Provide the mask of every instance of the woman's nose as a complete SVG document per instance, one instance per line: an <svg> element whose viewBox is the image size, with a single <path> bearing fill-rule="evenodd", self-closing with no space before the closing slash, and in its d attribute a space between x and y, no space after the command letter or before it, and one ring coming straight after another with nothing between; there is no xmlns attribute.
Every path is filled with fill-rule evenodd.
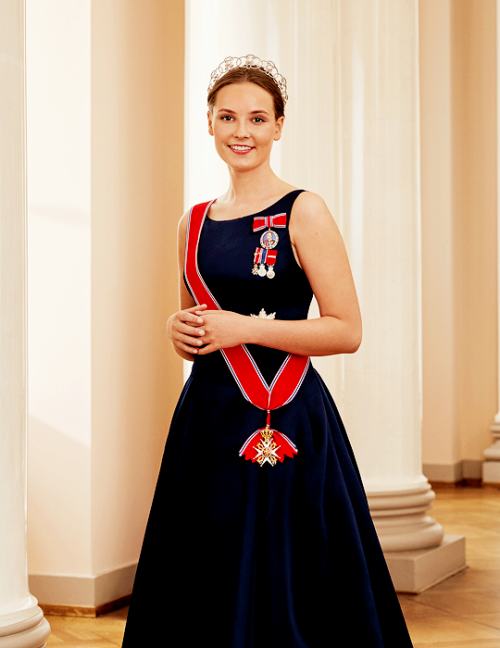
<svg viewBox="0 0 500 648"><path fill-rule="evenodd" d="M246 126L245 122L241 121L236 123L236 130L235 135L240 138L244 138L249 136L248 130Z"/></svg>

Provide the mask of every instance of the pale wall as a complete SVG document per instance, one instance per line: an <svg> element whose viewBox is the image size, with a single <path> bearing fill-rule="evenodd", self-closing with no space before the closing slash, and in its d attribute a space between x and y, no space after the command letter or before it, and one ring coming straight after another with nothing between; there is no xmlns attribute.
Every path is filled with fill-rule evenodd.
<svg viewBox="0 0 500 648"><path fill-rule="evenodd" d="M497 408L496 177L496 71L495 0L470 1L466 0L419 0L420 40L421 144L423 260L423 464L449 468L428 476L450 481L458 462L466 460L480 464L483 450L491 444L490 426Z"/></svg>
<svg viewBox="0 0 500 648"><path fill-rule="evenodd" d="M453 203L456 216L456 248L458 325L457 368L460 379L459 402L459 419L462 455L464 459L483 459L483 450L491 444L490 428L497 410L497 314L496 263L497 259L496 230L497 223L496 166L496 0L484 0L472 3L467 0L455 0L452 5L452 59L454 148L454 174Z"/></svg>
<svg viewBox="0 0 500 648"><path fill-rule="evenodd" d="M176 224L183 208L183 120L184 8L183 0L137 2L128 0L66 2L62 0L27 0L30 222L29 291L30 348L29 563L32 593L44 603L94 606L128 593L139 552L170 419L182 385L181 362L166 343L165 324L169 314L177 308Z"/></svg>
<svg viewBox="0 0 500 648"><path fill-rule="evenodd" d="M183 1L138 3L134 0L92 1L92 469L92 563L94 574L137 559L169 424L182 384L181 360L171 349L165 331L166 318L177 308L176 226L183 211L183 144L184 10Z"/></svg>

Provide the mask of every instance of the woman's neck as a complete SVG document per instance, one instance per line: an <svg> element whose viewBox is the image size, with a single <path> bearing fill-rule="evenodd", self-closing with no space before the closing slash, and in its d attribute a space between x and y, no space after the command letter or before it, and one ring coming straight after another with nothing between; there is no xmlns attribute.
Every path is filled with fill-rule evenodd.
<svg viewBox="0 0 500 648"><path fill-rule="evenodd" d="M246 172L229 169L230 177L230 184L226 193L219 198L217 202L235 208L240 207L245 208L263 202L267 202L295 188L283 181L274 173L270 167L254 169Z"/></svg>

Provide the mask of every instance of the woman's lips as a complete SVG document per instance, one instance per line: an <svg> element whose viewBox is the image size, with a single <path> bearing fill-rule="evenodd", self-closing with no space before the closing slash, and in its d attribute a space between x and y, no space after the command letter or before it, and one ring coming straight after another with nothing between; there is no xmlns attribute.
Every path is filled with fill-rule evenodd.
<svg viewBox="0 0 500 648"><path fill-rule="evenodd" d="M230 149L237 154L245 154L249 152L253 149L253 147L240 145L229 145Z"/></svg>

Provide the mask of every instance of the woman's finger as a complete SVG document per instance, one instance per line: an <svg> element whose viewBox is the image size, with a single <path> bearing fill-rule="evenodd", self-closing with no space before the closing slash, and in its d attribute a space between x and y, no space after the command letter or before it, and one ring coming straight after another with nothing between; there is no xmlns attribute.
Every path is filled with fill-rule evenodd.
<svg viewBox="0 0 500 648"><path fill-rule="evenodd" d="M178 341L193 347L198 347L205 343L203 341L201 338L196 338L192 336L180 333L175 336L175 341Z"/></svg>
<svg viewBox="0 0 500 648"><path fill-rule="evenodd" d="M180 317L181 321L186 322L187 322L192 326L198 326L202 324L203 324L203 319L200 317L194 314L185 312L186 311L181 311L180 313Z"/></svg>
<svg viewBox="0 0 500 648"><path fill-rule="evenodd" d="M184 312L192 312L201 311L207 309L207 305L205 304L199 304L201 305L196 305L186 309L184 309Z"/></svg>
<svg viewBox="0 0 500 648"><path fill-rule="evenodd" d="M198 349L187 345L182 343L176 343L175 345L177 348L186 352L193 355L197 355L199 351Z"/></svg>
<svg viewBox="0 0 500 648"><path fill-rule="evenodd" d="M202 325L197 325L196 327L192 324L187 324L182 322L175 325L175 331L189 336L197 337L205 335L205 330L199 327Z"/></svg>
<svg viewBox="0 0 500 648"><path fill-rule="evenodd" d="M206 355L215 351L219 349L221 347L219 347L214 344L210 343L211 344L207 344L198 350L198 355Z"/></svg>

